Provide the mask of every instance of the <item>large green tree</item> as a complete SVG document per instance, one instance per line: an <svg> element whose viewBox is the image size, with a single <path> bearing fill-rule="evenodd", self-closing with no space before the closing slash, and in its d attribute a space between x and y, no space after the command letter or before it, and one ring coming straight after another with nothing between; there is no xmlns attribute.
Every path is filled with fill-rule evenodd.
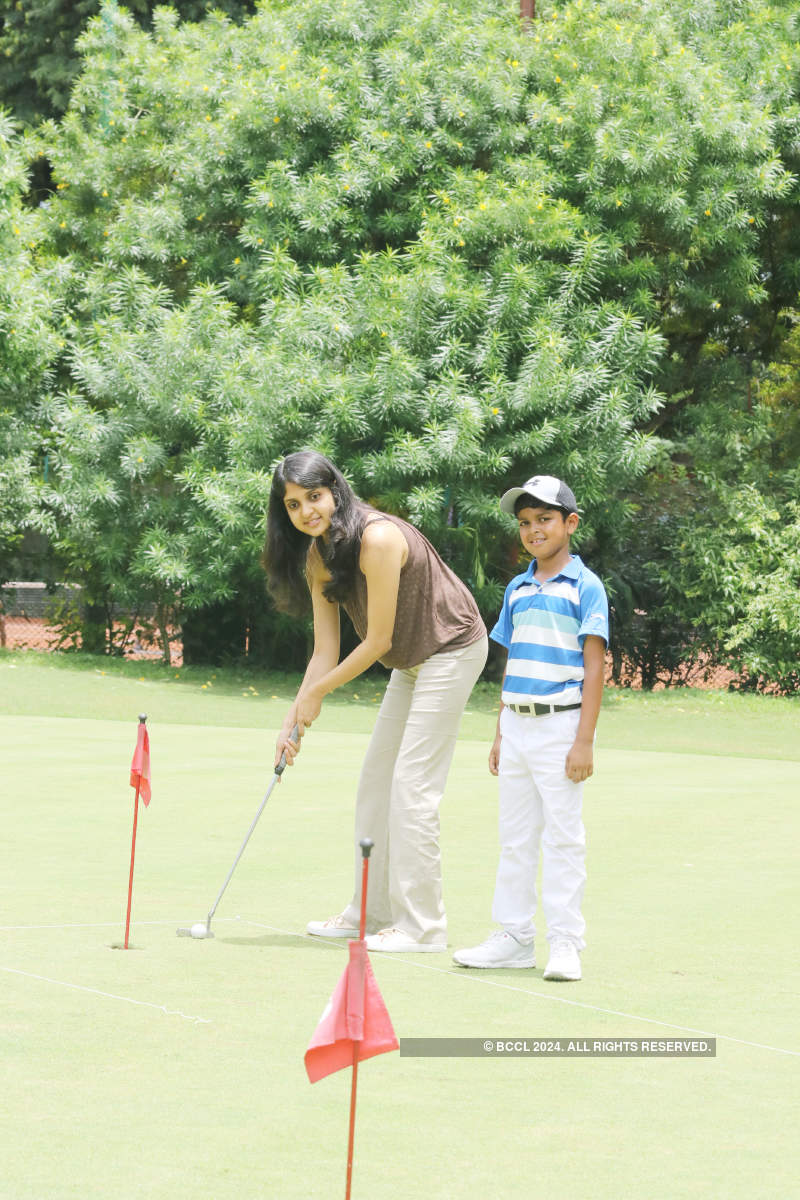
<svg viewBox="0 0 800 1200"><path fill-rule="evenodd" d="M641 580L626 575L626 541L636 536L637 494L647 473L664 472L669 448L688 455L692 413L722 389L738 404L753 359L768 357L774 342L774 309L792 289L795 188L797 18L792 7L726 2L544 5L527 33L506 1L395 4L271 0L240 27L218 14L197 25L180 25L176 12L157 10L150 33L109 3L81 40L84 65L62 123L43 126L30 146L51 164L56 190L29 218L34 268L60 272L65 318L58 390L43 411L60 456L45 501L72 566L87 483L99 469L131 514L148 494L140 522L123 522L108 580L159 581L183 609L223 599L252 563L270 467L280 454L308 443L338 458L363 494L412 517L439 543L491 611L509 571L512 538L495 505L498 490L537 469L570 478L584 505L583 545L629 597ZM117 518L109 505L96 519L91 572ZM175 367L198 353L205 364L193 379ZM221 325L210 340L204 324L211 310Z"/></svg>

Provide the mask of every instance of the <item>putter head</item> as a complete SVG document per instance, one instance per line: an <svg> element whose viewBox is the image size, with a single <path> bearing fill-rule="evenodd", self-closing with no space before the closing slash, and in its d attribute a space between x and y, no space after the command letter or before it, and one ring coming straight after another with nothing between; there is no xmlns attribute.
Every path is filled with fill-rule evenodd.
<svg viewBox="0 0 800 1200"><path fill-rule="evenodd" d="M189 928L177 928L177 936L182 937L191 937L197 939L205 939L214 938L214 932L209 930L207 923L201 933L197 926Z"/></svg>

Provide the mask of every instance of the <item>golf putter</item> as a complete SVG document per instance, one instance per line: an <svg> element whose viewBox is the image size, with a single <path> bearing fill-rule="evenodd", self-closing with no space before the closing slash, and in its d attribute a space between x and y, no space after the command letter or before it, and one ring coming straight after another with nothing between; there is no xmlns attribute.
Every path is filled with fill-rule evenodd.
<svg viewBox="0 0 800 1200"><path fill-rule="evenodd" d="M209 912L205 922L199 922L190 927L177 929L178 936L200 939L212 938L215 936L210 927L213 916L262 813L275 785L278 781L286 766L285 750L274 770L273 777L223 884ZM299 738L299 726L295 725L290 735L290 740L296 742Z"/></svg>

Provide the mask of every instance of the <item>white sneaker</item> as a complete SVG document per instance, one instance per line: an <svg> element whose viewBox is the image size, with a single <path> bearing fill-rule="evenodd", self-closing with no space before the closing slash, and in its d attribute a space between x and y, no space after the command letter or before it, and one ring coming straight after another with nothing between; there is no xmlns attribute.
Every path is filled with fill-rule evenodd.
<svg viewBox="0 0 800 1200"><path fill-rule="evenodd" d="M493 933L481 944L472 948L458 950L453 956L454 962L462 966L480 968L535 968L534 943L523 944L505 930L498 930Z"/></svg>
<svg viewBox="0 0 800 1200"><path fill-rule="evenodd" d="M581 965L578 951L574 943L564 938L555 938L551 945L549 961L543 975L544 980L563 981L577 981L581 979Z"/></svg>
<svg viewBox="0 0 800 1200"><path fill-rule="evenodd" d="M346 920L342 913L323 921L310 921L306 926L307 933L319 937L353 939L357 939L359 935L359 928Z"/></svg>
<svg viewBox="0 0 800 1200"><path fill-rule="evenodd" d="M441 952L446 950L446 944L418 942L401 930L395 927L385 929L365 938L367 951L423 953L421 952Z"/></svg>

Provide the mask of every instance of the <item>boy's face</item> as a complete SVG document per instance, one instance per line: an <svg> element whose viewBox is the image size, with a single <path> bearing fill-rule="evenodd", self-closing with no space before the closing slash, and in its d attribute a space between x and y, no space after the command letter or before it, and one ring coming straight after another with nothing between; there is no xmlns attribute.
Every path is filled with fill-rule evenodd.
<svg viewBox="0 0 800 1200"><path fill-rule="evenodd" d="M578 514L574 513L565 516L561 511L543 506L522 507L517 514L520 535L523 546L540 563L561 559L569 552L570 537L577 527L579 520Z"/></svg>

